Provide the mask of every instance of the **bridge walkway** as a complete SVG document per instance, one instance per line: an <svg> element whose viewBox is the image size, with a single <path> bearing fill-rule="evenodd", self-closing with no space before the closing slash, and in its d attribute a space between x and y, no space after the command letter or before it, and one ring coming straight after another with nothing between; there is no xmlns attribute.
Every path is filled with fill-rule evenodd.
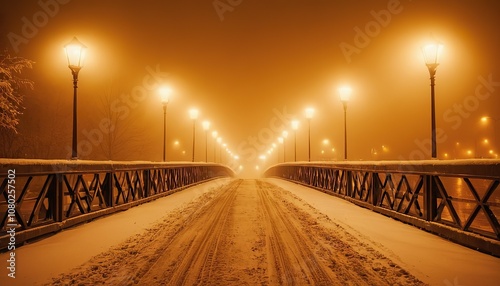
<svg viewBox="0 0 500 286"><path fill-rule="evenodd" d="M456 244L439 237L337 198L315 190L277 179L264 179L288 191L330 218L333 222L400 265L423 282L433 285L496 285L500 279L500 259ZM69 271L108 249L125 241L135 235L139 235L179 207L208 192L227 183L232 179L220 179L194 187L128 210L62 231L56 234L25 245L16 250L16 280L8 278L4 266L0 278L0 285L38 285L50 282L52 277ZM0 260L5 262L9 253L0 253Z"/></svg>

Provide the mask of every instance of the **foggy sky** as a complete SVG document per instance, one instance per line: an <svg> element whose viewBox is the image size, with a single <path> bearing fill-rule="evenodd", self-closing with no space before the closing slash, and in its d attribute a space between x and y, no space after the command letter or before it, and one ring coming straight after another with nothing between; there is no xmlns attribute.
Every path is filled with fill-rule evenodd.
<svg viewBox="0 0 500 286"><path fill-rule="evenodd" d="M289 114L302 121L297 136L297 160L307 160L307 123L304 119L304 109L309 105L317 109L311 125L312 160L321 160L329 156L321 154L323 139L329 139L339 160L343 157L343 111L336 88L345 84L352 86L353 94L347 110L349 159L419 159L421 154L430 159L424 144L430 137L430 110L429 75L419 48L434 38L445 44L444 52L436 77L436 106L437 126L444 132L438 147L439 158L446 152L458 157L467 147L484 154L489 147L480 145L479 138L500 138L497 127L479 125L480 116L500 117L500 66L498 54L500 47L499 21L500 5L495 1L434 1L430 0L372 1L235 1L121 1L43 0L39 2L3 1L0 5L1 45L13 53L34 60L37 64L29 74L37 86L26 99L25 122L42 122L58 116L67 139L62 145L70 145L72 93L71 77L62 47L75 36L88 47L88 57L79 77L79 131L96 129L103 115L96 111L106 90L129 94L144 81L149 69L161 70L166 83L175 91L168 106L168 129L169 147L177 139L182 147L168 149L172 160L190 159L192 125L187 110L196 106L200 111L197 129L196 161L205 159L204 135L201 129L201 120L208 119L234 152L240 154L242 163L252 167L260 161L254 155L264 153L270 146L269 134L279 136L277 130L283 122L278 114ZM122 124L138 125L127 132L138 132L146 151L130 159L161 160L163 113L157 92L151 90L144 99L134 102ZM287 161L293 160L293 132L286 141ZM209 158L213 156L212 141L209 136ZM381 157L382 145L389 151ZM187 152L185 158L180 155L181 149ZM272 157L275 163L279 155L275 153ZM54 114L54 106L58 106L59 113Z"/></svg>

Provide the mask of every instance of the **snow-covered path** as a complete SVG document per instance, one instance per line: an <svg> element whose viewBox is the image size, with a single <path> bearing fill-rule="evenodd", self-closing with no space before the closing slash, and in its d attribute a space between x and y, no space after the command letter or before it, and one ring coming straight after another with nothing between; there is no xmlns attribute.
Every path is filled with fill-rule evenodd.
<svg viewBox="0 0 500 286"><path fill-rule="evenodd" d="M274 179L266 180L290 192L313 207L363 242L372 247L401 266L422 281L434 285L497 285L500 280L500 259L471 250L391 219L320 192L291 183ZM221 179L197 186L147 204L61 232L56 235L24 246L16 250L17 266L16 279L7 278L4 266L0 278L0 285L34 285L50 281L51 278L79 266L93 257L126 240L131 237L140 235L155 224L185 205L216 188L229 183L230 179ZM1 253L0 261L6 261L8 253Z"/></svg>

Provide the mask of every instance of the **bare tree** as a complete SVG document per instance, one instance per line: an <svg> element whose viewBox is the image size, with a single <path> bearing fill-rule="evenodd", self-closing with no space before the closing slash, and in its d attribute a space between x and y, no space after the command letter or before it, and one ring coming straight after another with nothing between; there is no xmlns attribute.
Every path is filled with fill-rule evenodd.
<svg viewBox="0 0 500 286"><path fill-rule="evenodd" d="M106 130L103 130L103 138L102 142L99 146L105 159L112 160L127 160L140 154L143 150L143 146L142 141L144 137L144 129L139 126L136 116L137 111L132 108L126 107L121 101L120 96L124 93L112 87L107 88L103 96L100 97L100 106L99 110L101 115L97 117L100 123L105 122Z"/></svg>
<svg viewBox="0 0 500 286"><path fill-rule="evenodd" d="M19 57L13 57L5 50L0 56L0 128L13 131L17 134L17 127L19 123L19 116L21 113L24 95L20 92L22 88L33 88L33 81L20 77L20 75L25 68L32 68L33 61Z"/></svg>

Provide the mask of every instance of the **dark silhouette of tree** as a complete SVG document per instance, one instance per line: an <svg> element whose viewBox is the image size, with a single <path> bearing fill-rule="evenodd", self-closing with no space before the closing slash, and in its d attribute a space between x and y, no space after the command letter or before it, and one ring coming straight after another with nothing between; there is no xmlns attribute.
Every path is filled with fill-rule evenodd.
<svg viewBox="0 0 500 286"><path fill-rule="evenodd" d="M100 129L102 133L102 142L99 146L103 157L108 160L128 160L140 155L143 151L144 146L143 141L145 132L136 119L138 110L132 108L128 108L124 111L125 106L121 101L120 96L124 93L117 90L112 87L108 87L103 96L100 97L99 113L100 115L95 118L100 121L95 123L108 127L104 130ZM107 124L101 124L104 120Z"/></svg>
<svg viewBox="0 0 500 286"><path fill-rule="evenodd" d="M23 88L33 88L33 81L21 77L22 71L27 68L32 68L33 62L30 60L20 57L12 56L5 50L0 56L0 128L10 130L17 134L17 127L19 123L19 116L22 112L23 107L22 105L24 96L21 92Z"/></svg>

